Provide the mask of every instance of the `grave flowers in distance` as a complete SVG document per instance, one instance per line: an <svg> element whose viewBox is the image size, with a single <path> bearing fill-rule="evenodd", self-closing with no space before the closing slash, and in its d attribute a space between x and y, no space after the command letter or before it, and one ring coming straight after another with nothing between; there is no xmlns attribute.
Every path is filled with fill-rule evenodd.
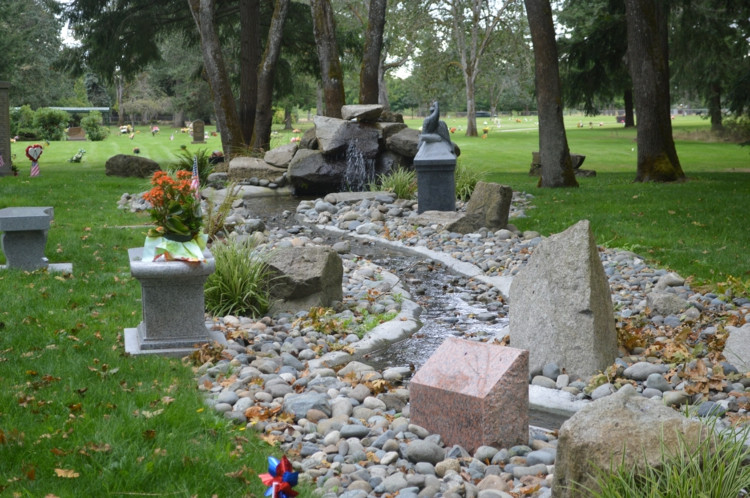
<svg viewBox="0 0 750 498"><path fill-rule="evenodd" d="M156 171L151 180L152 188L143 197L151 204L150 215L154 225L147 234L143 254L144 261L154 261L162 257L168 261L177 260L193 262L203 261L203 251L206 247L207 235L201 231L203 223L199 194L191 172L179 169L174 177L163 171Z"/></svg>

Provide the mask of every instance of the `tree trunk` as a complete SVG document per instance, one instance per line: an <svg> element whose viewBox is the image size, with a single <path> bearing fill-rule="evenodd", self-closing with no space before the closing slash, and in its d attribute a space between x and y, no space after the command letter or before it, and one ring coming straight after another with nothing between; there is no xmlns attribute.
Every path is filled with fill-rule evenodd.
<svg viewBox="0 0 750 498"><path fill-rule="evenodd" d="M464 72L465 88L467 107L467 122L466 137L477 137L478 133L476 121L475 83L475 78L466 69Z"/></svg>
<svg viewBox="0 0 750 498"><path fill-rule="evenodd" d="M116 98L118 109L118 121L117 126L122 127L125 122L125 113L123 109L123 99L124 87L122 79L122 76L118 74L115 76L116 86Z"/></svg>
<svg viewBox="0 0 750 498"><path fill-rule="evenodd" d="M201 37L201 47L206 75L211 89L216 117L216 124L220 132L222 147L225 156L230 157L234 149L242 146L243 142L240 124L235 102L233 96L214 23L215 0L187 0Z"/></svg>
<svg viewBox="0 0 750 498"><path fill-rule="evenodd" d="M321 70L321 78L325 103L325 116L341 118L341 109L345 102L345 96L343 84L343 76L335 34L335 22L330 0L310 0L313 23L313 28Z"/></svg>
<svg viewBox="0 0 750 498"><path fill-rule="evenodd" d="M379 69L381 61L381 54L383 43L383 31L384 33L387 0L370 0L369 5L369 12L368 23L365 35L364 51L361 65L360 78L360 94L359 98L360 104L377 104L379 99Z"/></svg>
<svg viewBox="0 0 750 498"><path fill-rule="evenodd" d="M535 59L535 82L539 121L539 142L541 169L540 187L578 187L573 169L562 114L562 104L555 33L549 0L525 0L525 4L530 28Z"/></svg>
<svg viewBox="0 0 750 498"><path fill-rule="evenodd" d="M635 127L634 113L633 104L633 93L631 88L624 91L625 120L625 127Z"/></svg>
<svg viewBox="0 0 750 498"><path fill-rule="evenodd" d="M321 82L318 82L316 88L316 115L320 116L324 115L324 107L325 107L323 99L323 90Z"/></svg>
<svg viewBox="0 0 750 498"><path fill-rule="evenodd" d="M633 85L635 106L638 117L637 135L638 155L636 182L656 181L660 182L682 180L685 176L678 158L672 135L670 104L667 29L667 6L651 0L625 0L627 24L628 48L628 59Z"/></svg>
<svg viewBox="0 0 750 498"><path fill-rule="evenodd" d="M260 63L261 55L260 24L260 0L240 0L239 5L240 27L240 91L239 114L240 124L242 131L243 142L248 145L252 143L253 129L255 124L258 93L258 67Z"/></svg>
<svg viewBox="0 0 750 498"><path fill-rule="evenodd" d="M287 14L290 0L276 0L275 6L266 44L266 49L258 73L258 90L257 107L255 117L255 129L253 145L254 150L269 150L273 115L272 99L273 91L273 83L276 65L281 51L281 41L283 34L283 28Z"/></svg>
<svg viewBox="0 0 750 498"><path fill-rule="evenodd" d="M711 132L720 132L724 129L722 121L721 100L721 86L717 83L713 83L710 87L711 92L708 101L708 111L710 116L711 126Z"/></svg>
<svg viewBox="0 0 750 498"><path fill-rule="evenodd" d="M382 54L378 68L378 87L379 89L378 104L382 105L384 110L390 110L389 95L388 96L387 86L385 78L386 73L384 57L383 58Z"/></svg>
<svg viewBox="0 0 750 498"><path fill-rule="evenodd" d="M285 106L284 111L284 130L293 130L292 121L292 110L289 106Z"/></svg>
<svg viewBox="0 0 750 498"><path fill-rule="evenodd" d="M182 110L178 110L174 112L172 122L172 126L175 128L182 128L184 125L184 111Z"/></svg>

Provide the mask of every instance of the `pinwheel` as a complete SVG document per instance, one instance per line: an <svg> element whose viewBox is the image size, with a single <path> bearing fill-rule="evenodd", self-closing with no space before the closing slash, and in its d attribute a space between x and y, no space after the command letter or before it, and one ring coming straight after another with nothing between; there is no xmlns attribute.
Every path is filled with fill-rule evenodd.
<svg viewBox="0 0 750 498"><path fill-rule="evenodd" d="M273 498L288 498L296 496L299 494L291 489L297 484L298 478L298 472L292 472L292 465L285 455L280 461L273 457L268 457L269 467L269 473L258 475L265 486L269 486L264 496L270 496Z"/></svg>

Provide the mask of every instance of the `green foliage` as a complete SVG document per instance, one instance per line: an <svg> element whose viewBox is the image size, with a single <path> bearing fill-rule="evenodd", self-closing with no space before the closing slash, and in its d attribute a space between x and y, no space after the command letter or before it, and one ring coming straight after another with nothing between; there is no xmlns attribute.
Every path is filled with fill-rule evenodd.
<svg viewBox="0 0 750 498"><path fill-rule="evenodd" d="M361 316L357 318L358 325L354 331L358 337L362 338L370 331L380 324L389 321L396 317L398 313L394 311L376 314L371 314L365 310Z"/></svg>
<svg viewBox="0 0 750 498"><path fill-rule="evenodd" d="M46 108L38 108L35 113L33 123L39 138L50 141L63 141L70 116L67 112L61 110Z"/></svg>
<svg viewBox="0 0 750 498"><path fill-rule="evenodd" d="M98 111L91 111L89 114L81 119L81 126L85 131L88 139L92 141L103 141L109 134L109 128L102 125L103 121L102 114Z"/></svg>
<svg viewBox="0 0 750 498"><path fill-rule="evenodd" d="M34 112L29 105L24 105L10 111L10 130L11 136L15 136L31 138L36 138L36 134L34 126Z"/></svg>
<svg viewBox="0 0 750 498"><path fill-rule="evenodd" d="M476 169L472 169L466 166L462 161L458 161L455 170L455 179L456 197L463 201L467 201L471 196L477 183L483 180L484 176L484 173Z"/></svg>
<svg viewBox="0 0 750 498"><path fill-rule="evenodd" d="M206 148L202 148L192 152L186 148L183 148L177 152L177 161L172 164L173 168L177 170L183 170L192 172L194 160L195 157L197 161L199 179L201 185L205 186L208 181L208 176L212 173L214 168L209 160L210 154Z"/></svg>
<svg viewBox="0 0 750 498"><path fill-rule="evenodd" d="M371 182L368 186L369 190L374 191L386 191L395 193L399 199L414 199L417 190L416 171L403 168L399 168L388 174L379 175L376 182Z"/></svg>
<svg viewBox="0 0 750 498"><path fill-rule="evenodd" d="M611 465L609 469L599 469L596 476L599 492L588 490L592 496L599 498L646 498L659 497L682 498L702 497L711 498L736 498L743 495L743 491L750 482L750 465L746 462L750 454L744 444L750 436L750 427L746 427L737 437L725 434L714 437L707 437L695 448L689 448L684 438L680 438L679 445L675 454L670 454L662 442L662 466L646 466L637 472L624 464L624 459L618 466ZM713 433L712 427L708 432Z"/></svg>
<svg viewBox="0 0 750 498"><path fill-rule="evenodd" d="M247 239L241 241L234 238L229 238L222 241L218 241L212 245L211 250L216 262L216 271L208 277L205 286L205 300L207 310L215 316L235 315L256 317L261 316L268 311L270 304L270 286L272 275L270 270L261 254L255 250L254 243Z"/></svg>

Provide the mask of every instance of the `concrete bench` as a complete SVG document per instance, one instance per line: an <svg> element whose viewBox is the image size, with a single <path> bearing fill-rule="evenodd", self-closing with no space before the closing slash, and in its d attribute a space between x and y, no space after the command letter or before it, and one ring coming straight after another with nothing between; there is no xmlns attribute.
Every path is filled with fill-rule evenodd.
<svg viewBox="0 0 750 498"><path fill-rule="evenodd" d="M6 258L7 268L17 268L31 271L48 267L49 263L44 254L50 223L54 216L53 207L9 207L0 210L0 229L2 233L2 248Z"/></svg>

